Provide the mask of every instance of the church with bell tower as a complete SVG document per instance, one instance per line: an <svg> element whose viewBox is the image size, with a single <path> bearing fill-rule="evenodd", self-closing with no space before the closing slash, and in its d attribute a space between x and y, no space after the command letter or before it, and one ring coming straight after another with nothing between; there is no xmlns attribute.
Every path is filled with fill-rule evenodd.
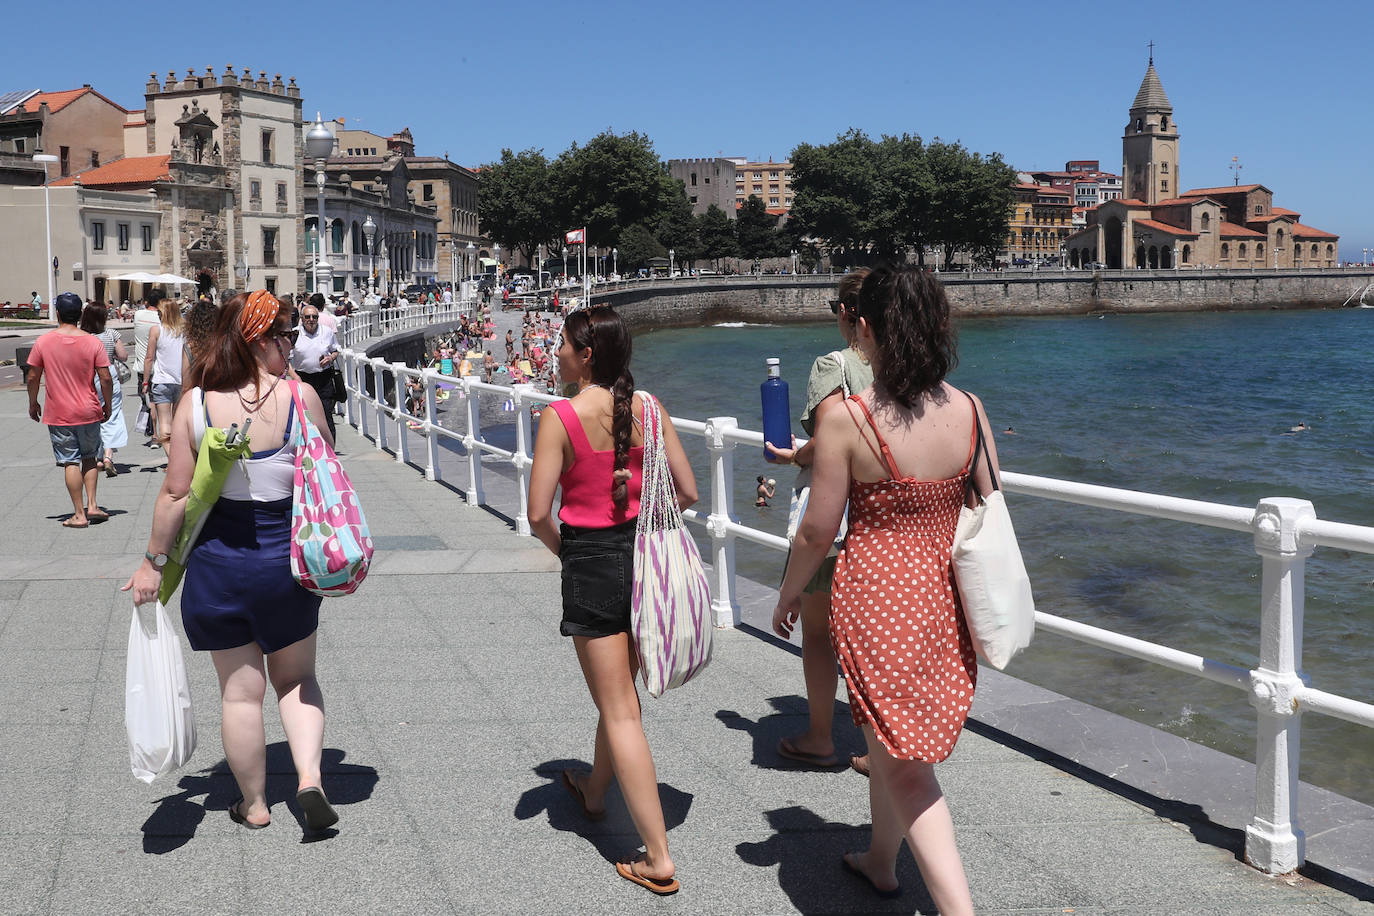
<svg viewBox="0 0 1374 916"><path fill-rule="evenodd" d="M1151 205L1175 197L1182 187L1179 183L1179 130L1173 116L1173 110L1154 66L1152 52L1146 73L1130 110L1130 119L1123 136L1123 197L1142 200Z"/></svg>
<svg viewBox="0 0 1374 916"><path fill-rule="evenodd" d="M1172 107L1154 63L1152 42L1146 71L1129 110L1129 119L1122 138L1124 197L1095 206L1086 213L1087 227L1069 237L1066 244L1069 267L1087 268L1099 265L1109 269L1185 269L1200 268L1252 270L1338 266L1338 236L1301 223L1301 213L1272 205L1273 191L1261 184L1223 186L1184 190L1180 183L1179 130Z"/></svg>

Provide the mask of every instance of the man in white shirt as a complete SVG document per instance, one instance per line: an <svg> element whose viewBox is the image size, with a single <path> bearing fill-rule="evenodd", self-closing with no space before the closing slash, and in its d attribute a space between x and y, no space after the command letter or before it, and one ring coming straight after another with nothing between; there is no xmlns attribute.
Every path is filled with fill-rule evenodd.
<svg viewBox="0 0 1374 916"><path fill-rule="evenodd" d="M148 291L145 301L145 307L135 313L133 320L135 343L135 357L134 364L137 369L137 379L139 396L144 408L151 410L144 387L144 368L150 329L160 326L158 306L162 298L161 290L153 289ZM140 431L145 435L151 437L150 422ZM148 446L154 445L149 438Z"/></svg>
<svg viewBox="0 0 1374 916"><path fill-rule="evenodd" d="M319 307L311 300L301 309L298 335L291 352L291 364L302 380L314 388L322 401L327 424L332 438L335 432L335 420L334 405L343 393L337 390L334 363L340 350L333 330L321 327Z"/></svg>

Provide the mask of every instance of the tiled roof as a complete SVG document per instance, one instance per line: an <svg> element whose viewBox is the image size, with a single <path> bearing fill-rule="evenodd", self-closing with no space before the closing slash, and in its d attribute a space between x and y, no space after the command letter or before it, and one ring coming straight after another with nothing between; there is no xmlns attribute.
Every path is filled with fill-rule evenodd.
<svg viewBox="0 0 1374 916"><path fill-rule="evenodd" d="M1257 238L1262 239L1266 238L1266 234L1232 223L1223 221L1220 225L1220 230L1219 234L1223 238Z"/></svg>
<svg viewBox="0 0 1374 916"><path fill-rule="evenodd" d="M1271 208L1271 212L1275 214L1290 216L1297 218L1301 215L1296 211L1276 206Z"/></svg>
<svg viewBox="0 0 1374 916"><path fill-rule="evenodd" d="M1119 198L1106 203L1117 203L1132 207L1144 207L1149 206L1146 202L1140 199L1130 198Z"/></svg>
<svg viewBox="0 0 1374 916"><path fill-rule="evenodd" d="M1132 105L1132 109L1145 108L1166 109L1172 111L1171 106L1152 62L1148 67L1137 95Z"/></svg>
<svg viewBox="0 0 1374 916"><path fill-rule="evenodd" d="M129 157L115 160L102 166L51 182L55 186L80 184L85 187L107 189L150 187L156 181L170 179L169 154L159 156Z"/></svg>
<svg viewBox="0 0 1374 916"><path fill-rule="evenodd" d="M1133 224L1172 235L1190 238L1196 238L1197 234L1162 222L1151 219L1134 219Z"/></svg>
<svg viewBox="0 0 1374 916"><path fill-rule="evenodd" d="M1255 223L1267 223L1279 219L1287 219L1296 221L1295 214L1272 212L1268 215L1247 217L1246 221L1247 225Z"/></svg>
<svg viewBox="0 0 1374 916"><path fill-rule="evenodd" d="M1152 206L1169 206L1192 205L1198 202L1197 199L1189 197L1180 197L1159 201Z"/></svg>
<svg viewBox="0 0 1374 916"><path fill-rule="evenodd" d="M93 94L122 111L128 111L89 87L83 87L78 89L52 92L41 92L26 101L23 105L16 108L16 112L36 113L42 103L46 102L50 111L55 112L60 110L78 98L88 93Z"/></svg>
<svg viewBox="0 0 1374 916"><path fill-rule="evenodd" d="M1326 239L1335 240L1340 237L1331 233L1298 223L1293 226L1293 236L1297 238L1314 239Z"/></svg>
<svg viewBox="0 0 1374 916"><path fill-rule="evenodd" d="M1214 187L1189 190L1182 193L1182 197L1197 197L1243 193L1265 187L1259 184L1251 184L1249 185L1241 185Z"/></svg>

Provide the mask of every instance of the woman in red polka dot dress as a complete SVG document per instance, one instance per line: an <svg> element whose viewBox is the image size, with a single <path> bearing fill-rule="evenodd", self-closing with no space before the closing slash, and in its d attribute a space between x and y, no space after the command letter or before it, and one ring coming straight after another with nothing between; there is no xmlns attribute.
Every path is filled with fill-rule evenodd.
<svg viewBox="0 0 1374 916"><path fill-rule="evenodd" d="M896 858L906 838L931 896L942 915L974 912L949 813L932 766L951 754L972 702L978 667L952 579L950 556L958 515L964 503L977 422L983 426L992 468L981 461L974 474L980 491L989 492L997 462L990 429L978 399L943 382L957 360L947 300L940 284L924 270L903 267L878 269L865 280L859 295L857 331L860 347L874 367L874 384L819 420L810 504L794 544L773 620L776 633L788 638L798 617L802 592L835 536L848 499L849 534L836 566L830 621L831 639L844 676L854 720L864 731L871 760L872 839L868 850L846 854L841 864L883 896L897 896Z"/></svg>

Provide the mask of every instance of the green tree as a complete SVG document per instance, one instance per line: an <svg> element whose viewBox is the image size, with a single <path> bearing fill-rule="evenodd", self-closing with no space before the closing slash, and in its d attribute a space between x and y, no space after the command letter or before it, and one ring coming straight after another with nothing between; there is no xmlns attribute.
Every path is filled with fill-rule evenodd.
<svg viewBox="0 0 1374 916"><path fill-rule="evenodd" d="M724 210L712 203L705 213L697 217L698 234L701 244L701 257L711 260L719 268L719 259L738 256L738 248L734 225Z"/></svg>
<svg viewBox="0 0 1374 916"><path fill-rule="evenodd" d="M778 256L782 246L777 229L778 217L768 212L761 198L751 194L737 213L736 221L736 237L738 242L739 256L746 259L758 259Z"/></svg>
<svg viewBox="0 0 1374 916"><path fill-rule="evenodd" d="M479 223L482 232L507 249L517 249L531 257L538 245L549 243L558 233L561 221L556 211L553 193L551 165L541 150L529 149L517 154L503 148L500 161L483 166L480 172L480 190L478 203Z"/></svg>
<svg viewBox="0 0 1374 916"><path fill-rule="evenodd" d="M792 151L794 200L789 212L788 229L799 241L805 239L823 243L840 263L850 264L865 260L872 230L871 211L875 205L878 181L878 160L875 143L862 130L850 129L830 144L820 145L802 144Z"/></svg>
<svg viewBox="0 0 1374 916"><path fill-rule="evenodd" d="M654 151L651 139L637 132L620 135L607 131L595 136L584 146L573 145L558 157L552 169L558 202L556 209L569 228L586 226L593 246L621 246L621 234L630 226L637 223L650 226L683 195L681 183L671 179Z"/></svg>
<svg viewBox="0 0 1374 916"><path fill-rule="evenodd" d="M1004 242L1014 207L1015 171L1002 161L999 153L986 158L966 150L958 143L948 144L937 140L927 149L937 195L932 211L930 242L941 246L944 268L950 268L958 251L967 251L980 263L989 262Z"/></svg>
<svg viewBox="0 0 1374 916"><path fill-rule="evenodd" d="M635 269L646 266L650 258L666 257L668 251L657 239L651 229L642 223L636 223L622 230L618 241L619 261L623 272L631 272Z"/></svg>
<svg viewBox="0 0 1374 916"><path fill-rule="evenodd" d="M660 244L675 251L676 260L681 264L691 265L704 254L697 223L681 180L673 180L679 192L674 197L669 199L652 221L653 232Z"/></svg>

